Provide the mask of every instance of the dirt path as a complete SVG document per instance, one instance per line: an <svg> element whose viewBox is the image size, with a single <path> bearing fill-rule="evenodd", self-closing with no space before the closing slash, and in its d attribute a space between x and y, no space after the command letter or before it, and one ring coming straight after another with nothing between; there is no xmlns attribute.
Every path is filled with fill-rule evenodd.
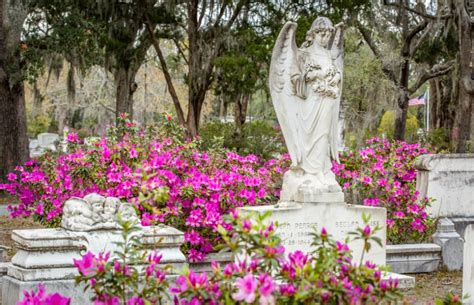
<svg viewBox="0 0 474 305"><path fill-rule="evenodd" d="M440 272L418 274L414 274L416 281L416 288L405 291L405 297L410 303L419 304L434 304L435 298L443 298L448 293L452 293L461 296L462 292L462 271L452 272Z"/></svg>

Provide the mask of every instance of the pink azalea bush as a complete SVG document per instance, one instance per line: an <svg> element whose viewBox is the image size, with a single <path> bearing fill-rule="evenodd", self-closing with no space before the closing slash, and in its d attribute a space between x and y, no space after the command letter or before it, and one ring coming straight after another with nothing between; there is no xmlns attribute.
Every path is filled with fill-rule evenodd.
<svg viewBox="0 0 474 305"><path fill-rule="evenodd" d="M184 231L186 242L185 249L191 261L201 261L220 240L216 230L222 223L222 216L234 208L246 205L255 205L268 204L277 200L280 180L288 158L264 161L253 155L243 156L227 151L221 152L201 151L199 140L191 141L186 139L184 131L168 116L163 117L159 128L152 126L141 128L124 116L116 127L109 128L106 136L91 145L84 144L76 134L70 133L67 137L68 153L48 153L38 160L31 160L8 175L9 183L0 185L0 189L18 197L21 202L18 207L11 208L11 216L16 217L25 217L32 216L37 220L50 226L59 226L61 219L63 204L70 197L82 197L92 192L98 193L104 196L113 196L134 204L142 217L142 224L163 223L171 225Z"/></svg>
<svg viewBox="0 0 474 305"><path fill-rule="evenodd" d="M241 217L232 212L218 229L225 244L225 249L232 251L236 261L223 266L213 261L211 273L197 273L191 270L184 270L175 280L171 280L170 275L173 271L160 264L161 255L153 252L146 254L140 250L139 240L127 237L132 228L129 223L124 224L125 241L120 252L113 255L87 253L81 260L74 260L80 274L77 279L77 283L83 283L92 292L94 305L111 304L131 305L172 303L176 305L231 304L258 304L262 305L285 304L375 304L401 301L402 296L396 280L382 280L382 271L369 262L361 264L352 261L351 252L346 244L333 241L325 230L314 234L315 253L307 254L300 251L286 253L277 234L275 224L266 224L265 215L255 218ZM360 239L366 244L370 244L375 230L359 229L355 238Z"/></svg>
<svg viewBox="0 0 474 305"><path fill-rule="evenodd" d="M191 141L186 139L184 130L175 123L170 116L164 115L159 126L140 127L123 116L117 126L109 128L106 136L87 146L76 134L71 133L66 137L68 153L49 153L38 159L29 161L6 176L10 183L0 184L1 189L19 198L20 205L11 209L12 217L33 217L44 224L54 227L60 224L63 203L72 196L81 197L93 192L106 196L114 196L135 205L142 218L142 224L165 223L184 230L186 242L184 249L191 261L200 261L220 243L220 237L216 230L222 222L222 216L239 206L270 204L278 200L283 173L289 166L289 159L285 154L279 159L264 160L254 155L242 156L230 151L221 149L203 150L199 139ZM387 208L388 240L393 243L422 240L431 234L433 222L427 215L425 210L429 203L428 198L420 198L415 189L416 174L413 163L417 156L427 152L426 148L402 142L393 143L375 138L368 141L368 147L357 151L344 153L341 157L341 164L334 163L333 170L344 188L360 197L357 201L370 206L382 206Z"/></svg>
<svg viewBox="0 0 474 305"><path fill-rule="evenodd" d="M46 293L44 286L40 284L38 287L37 291L24 291L24 296L22 300L17 303L17 305L70 305L70 298L65 297L58 293L54 293L50 294Z"/></svg>
<svg viewBox="0 0 474 305"><path fill-rule="evenodd" d="M356 151L347 151L340 156L341 164L333 163L333 170L344 190L356 196L356 201L360 201L367 206L378 206L387 208L387 238L392 243L419 242L430 237L433 232L434 222L425 212L430 203L429 198L421 198L416 190L416 178L417 174L414 165L416 158L420 155L429 153L429 149L418 144L409 144L405 142L390 142L384 139L372 138L367 141L367 147Z"/></svg>

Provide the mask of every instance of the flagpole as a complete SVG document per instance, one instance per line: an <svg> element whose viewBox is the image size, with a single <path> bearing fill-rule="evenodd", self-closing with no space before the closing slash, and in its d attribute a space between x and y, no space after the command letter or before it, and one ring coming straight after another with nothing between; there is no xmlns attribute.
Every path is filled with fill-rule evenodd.
<svg viewBox="0 0 474 305"><path fill-rule="evenodd" d="M429 88L429 84L427 90L426 107L426 129L427 133L429 131L430 119L430 103Z"/></svg>

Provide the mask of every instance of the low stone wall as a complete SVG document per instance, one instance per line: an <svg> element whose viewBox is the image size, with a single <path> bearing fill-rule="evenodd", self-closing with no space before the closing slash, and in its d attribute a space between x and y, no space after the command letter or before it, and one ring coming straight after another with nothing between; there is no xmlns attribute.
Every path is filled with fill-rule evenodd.
<svg viewBox="0 0 474 305"><path fill-rule="evenodd" d="M437 271L440 265L441 259L441 246L434 244L401 244L399 245L387 245L387 265L391 267L392 272L404 274L411 273L424 273Z"/></svg>

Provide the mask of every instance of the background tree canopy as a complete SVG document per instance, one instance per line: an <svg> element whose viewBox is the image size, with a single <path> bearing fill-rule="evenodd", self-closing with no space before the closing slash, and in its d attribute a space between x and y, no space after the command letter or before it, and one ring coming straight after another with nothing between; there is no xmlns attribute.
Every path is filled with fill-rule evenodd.
<svg viewBox="0 0 474 305"><path fill-rule="evenodd" d="M229 137L236 141L224 140L237 149L249 134L261 127L263 135L275 129L274 139L280 138L267 86L267 79L272 48L275 40L284 23L289 20L298 22L297 42L301 43L313 20L320 15L328 16L334 23L345 22L345 60L343 102L345 121L346 145L361 145L366 137L378 134L399 139L429 141L433 137L447 149L461 152L471 150L473 135L473 116L470 63L471 15L463 0L443 1L385 0L381 2L361 0L313 1L254 1L250 0L228 1L163 1L141 0L126 1L108 0L67 1L26 0L10 2L1 7L3 12L16 12L2 21L0 46L5 50L1 68L5 75L1 91L2 123L1 177L15 165L28 158L27 130L30 138L43 131L62 132L65 126L83 130L84 135L99 134L119 113L126 112L142 123L152 123L160 111L172 111L193 138L208 122L218 120L230 125L232 132L218 133L225 128L205 128L207 138ZM408 107L408 99L429 91L429 116L426 106ZM250 122L254 128L243 127Z"/></svg>

